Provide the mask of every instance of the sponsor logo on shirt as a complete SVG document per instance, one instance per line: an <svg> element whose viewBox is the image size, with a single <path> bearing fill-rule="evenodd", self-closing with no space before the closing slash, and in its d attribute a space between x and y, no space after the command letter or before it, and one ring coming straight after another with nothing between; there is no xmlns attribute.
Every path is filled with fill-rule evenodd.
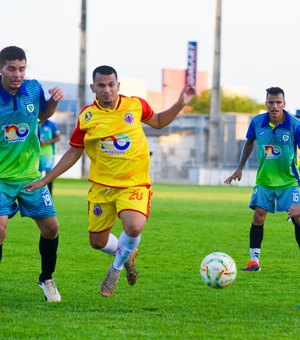
<svg viewBox="0 0 300 340"><path fill-rule="evenodd" d="M100 142L100 146L102 150L104 150L105 153L110 154L125 154L126 150L130 147L131 143L130 137L128 135L124 134L118 134L120 135L106 137L101 139Z"/></svg>
<svg viewBox="0 0 300 340"><path fill-rule="evenodd" d="M267 159L276 158L280 157L281 153L281 149L280 147L275 145L263 145L264 151L264 155L265 155Z"/></svg>
<svg viewBox="0 0 300 340"><path fill-rule="evenodd" d="M25 123L23 123L16 125L14 124L10 125L2 126L2 130L4 130L5 136L5 140L9 142L9 143L13 142L17 142L26 140L26 137L29 135L30 129L29 125Z"/></svg>

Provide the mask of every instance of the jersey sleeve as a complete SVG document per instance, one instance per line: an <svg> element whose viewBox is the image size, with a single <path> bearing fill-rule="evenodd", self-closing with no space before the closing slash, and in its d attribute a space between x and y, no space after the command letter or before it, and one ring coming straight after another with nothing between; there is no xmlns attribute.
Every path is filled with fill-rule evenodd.
<svg viewBox="0 0 300 340"><path fill-rule="evenodd" d="M295 132L295 138L297 147L300 149L300 125L298 125Z"/></svg>
<svg viewBox="0 0 300 340"><path fill-rule="evenodd" d="M58 126L54 121L50 121L51 123L51 130L53 131L53 135L54 134L60 130Z"/></svg>
<svg viewBox="0 0 300 340"><path fill-rule="evenodd" d="M246 136L246 137L248 140L252 140L252 141L256 139L255 128L254 120L252 118L252 121L251 121L249 126L248 129Z"/></svg>
<svg viewBox="0 0 300 340"><path fill-rule="evenodd" d="M84 143L85 131L84 131L80 129L80 125L79 118L77 124L77 125L70 138L69 144L74 147L84 147Z"/></svg>
<svg viewBox="0 0 300 340"><path fill-rule="evenodd" d="M152 109L148 103L143 99L139 98L140 102L142 106L142 114L141 121L146 121L150 119L153 115L154 113Z"/></svg>
<svg viewBox="0 0 300 340"><path fill-rule="evenodd" d="M47 105L47 104L44 91L40 83L38 82L40 89L39 101L40 103L40 111L42 112L46 111Z"/></svg>

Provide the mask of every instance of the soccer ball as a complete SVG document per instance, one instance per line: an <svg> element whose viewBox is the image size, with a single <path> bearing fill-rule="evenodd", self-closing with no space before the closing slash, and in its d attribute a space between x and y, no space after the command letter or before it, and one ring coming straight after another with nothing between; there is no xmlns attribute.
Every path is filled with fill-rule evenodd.
<svg viewBox="0 0 300 340"><path fill-rule="evenodd" d="M202 261L200 267L200 272L202 280L209 286L213 288L224 288L228 286L235 280L237 272L236 265L234 261L230 256L225 253L221 252L215 252L206 256Z"/></svg>

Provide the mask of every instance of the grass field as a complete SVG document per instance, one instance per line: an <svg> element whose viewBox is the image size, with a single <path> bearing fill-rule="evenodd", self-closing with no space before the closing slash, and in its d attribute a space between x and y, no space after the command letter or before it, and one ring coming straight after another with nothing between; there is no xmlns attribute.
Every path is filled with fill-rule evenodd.
<svg viewBox="0 0 300 340"><path fill-rule="evenodd" d="M249 227L253 212L247 207L252 189L232 186L215 187L155 184L150 218L143 233L138 260L140 275L136 287L129 286L123 272L115 293L110 298L103 298L99 293L99 287L113 258L89 247L87 231L87 211L86 193L89 186L88 181L59 179L54 183L54 196L60 224L60 241L55 279L62 296L61 304L52 304L44 302L42 291L37 285L40 263L38 248L39 233L31 220L17 216L10 221L0 266L0 339L207 339L300 339L300 279L299 250L295 241L293 225L286 221L286 214L268 215L261 257L262 272L244 273L239 270L235 282L226 289L217 290L204 285L200 279L199 266L203 257L214 251L224 251L234 258L239 269L249 260ZM118 236L122 230L119 221L114 230Z"/></svg>

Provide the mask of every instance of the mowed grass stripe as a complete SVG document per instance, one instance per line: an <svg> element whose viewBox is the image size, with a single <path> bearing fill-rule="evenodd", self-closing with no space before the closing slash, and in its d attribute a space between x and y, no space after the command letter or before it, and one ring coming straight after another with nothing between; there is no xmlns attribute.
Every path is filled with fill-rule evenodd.
<svg viewBox="0 0 300 340"><path fill-rule="evenodd" d="M154 187L154 193L152 199L165 198L172 200L176 200L180 199L185 200L196 200L201 201L205 200L214 201L236 201L234 202L243 201L249 201L250 197L250 192L243 193L239 192L221 192L217 193L206 190L204 191L199 188L199 192L188 192L164 191L160 191L158 186L156 191ZM54 194L62 196L87 196L88 189L58 188L54 188Z"/></svg>

